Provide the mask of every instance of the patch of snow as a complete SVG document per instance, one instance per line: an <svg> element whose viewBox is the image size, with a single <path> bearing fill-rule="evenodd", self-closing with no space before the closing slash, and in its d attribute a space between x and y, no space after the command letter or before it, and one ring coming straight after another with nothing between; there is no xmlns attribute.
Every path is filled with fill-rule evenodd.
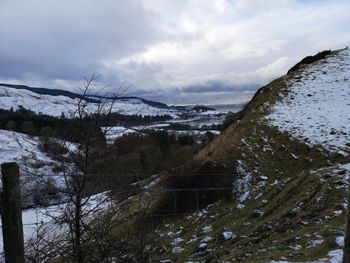
<svg viewBox="0 0 350 263"><path fill-rule="evenodd" d="M124 136L125 135L131 134L137 132L137 130L131 128L127 128L122 126L116 126L112 127L102 127L102 130L106 129L106 139L108 143L113 143L116 139Z"/></svg>
<svg viewBox="0 0 350 263"><path fill-rule="evenodd" d="M303 207L297 206L293 208L292 209L293 214L297 214L301 212L302 208Z"/></svg>
<svg viewBox="0 0 350 263"><path fill-rule="evenodd" d="M176 246L184 241L184 239L180 238L175 238L172 243L173 246Z"/></svg>
<svg viewBox="0 0 350 263"><path fill-rule="evenodd" d="M343 254L343 250L339 249L331 251L328 254L329 258L330 257L328 262L331 263L337 263L342 262Z"/></svg>
<svg viewBox="0 0 350 263"><path fill-rule="evenodd" d="M212 230L212 226L206 226L202 228L202 233L206 234L207 233L211 232Z"/></svg>
<svg viewBox="0 0 350 263"><path fill-rule="evenodd" d="M309 248L321 245L324 241L323 239L320 239L316 240L309 240L307 243L307 248Z"/></svg>
<svg viewBox="0 0 350 263"><path fill-rule="evenodd" d="M177 246L178 247L174 247L172 250L173 255L174 254L178 254L183 252L185 250L181 247Z"/></svg>
<svg viewBox="0 0 350 263"><path fill-rule="evenodd" d="M292 153L291 154L291 155L294 159L298 159L299 157Z"/></svg>
<svg viewBox="0 0 350 263"><path fill-rule="evenodd" d="M256 215L261 216L265 213L264 212L260 210L256 209L254 211Z"/></svg>
<svg viewBox="0 0 350 263"><path fill-rule="evenodd" d="M206 209L204 209L198 212L194 213L194 216L198 217L196 218L201 218L205 217L208 212Z"/></svg>
<svg viewBox="0 0 350 263"><path fill-rule="evenodd" d="M236 237L233 233L234 232L229 231L225 231L224 233L223 231L223 236L225 240L230 240Z"/></svg>
<svg viewBox="0 0 350 263"><path fill-rule="evenodd" d="M280 184L278 183L280 182L276 179L271 185L272 186Z"/></svg>
<svg viewBox="0 0 350 263"><path fill-rule="evenodd" d="M152 175L152 178L156 177L155 179L148 183L147 185L143 186L143 189L149 189L158 184L159 184L159 182L164 178L161 176L157 177L159 175L155 175L154 177Z"/></svg>
<svg viewBox="0 0 350 263"><path fill-rule="evenodd" d="M244 202L245 201L250 197L250 193L249 189L250 183L252 179L252 174L246 170L244 165L242 161L241 160L237 160L237 172L240 177L240 178L234 181L234 191L236 191L241 194L238 199L240 203Z"/></svg>
<svg viewBox="0 0 350 263"><path fill-rule="evenodd" d="M202 243L198 246L199 250L206 250L208 246L208 244L206 243Z"/></svg>
<svg viewBox="0 0 350 263"><path fill-rule="evenodd" d="M197 239L198 239L196 235L192 235L189 240L189 241L186 242L186 244L189 244L193 242L197 241Z"/></svg>
<svg viewBox="0 0 350 263"><path fill-rule="evenodd" d="M293 245L291 245L290 248L294 250L299 250L303 247L301 245L297 244Z"/></svg>
<svg viewBox="0 0 350 263"><path fill-rule="evenodd" d="M208 242L212 240L213 238L209 236L205 236L201 241L202 242Z"/></svg>
<svg viewBox="0 0 350 263"><path fill-rule="evenodd" d="M341 215L343 211L341 210L337 210L335 211L334 212L335 216L337 216Z"/></svg>
<svg viewBox="0 0 350 263"><path fill-rule="evenodd" d="M242 209L246 206L245 205L238 203L236 207L238 209Z"/></svg>
<svg viewBox="0 0 350 263"><path fill-rule="evenodd" d="M169 231L166 235L170 237L173 237L175 234L174 233L170 231L170 233Z"/></svg>
<svg viewBox="0 0 350 263"><path fill-rule="evenodd" d="M338 245L339 246L343 247L344 245L344 236L341 236L337 237L335 241Z"/></svg>

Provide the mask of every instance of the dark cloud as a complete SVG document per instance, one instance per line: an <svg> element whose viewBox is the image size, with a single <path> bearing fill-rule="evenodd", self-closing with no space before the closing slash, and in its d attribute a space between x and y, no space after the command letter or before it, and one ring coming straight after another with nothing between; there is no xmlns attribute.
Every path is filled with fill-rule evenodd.
<svg viewBox="0 0 350 263"><path fill-rule="evenodd" d="M94 72L102 73L106 70L104 62L112 59L116 60L142 50L157 38L156 32L152 30L151 14L145 10L139 1L94 1L90 0L64 1L46 1L30 0L22 2L10 1L1 1L0 16L0 58L1 78L11 78L22 79L32 75L40 76L44 79L58 79L79 80L85 75Z"/></svg>
<svg viewBox="0 0 350 263"><path fill-rule="evenodd" d="M184 93L225 93L230 92L245 91L249 91L256 90L256 89L259 85L255 84L247 85L249 84L243 85L235 85L231 83L225 81L215 80L211 81L209 81L204 84L193 85L191 86L182 88L181 91Z"/></svg>
<svg viewBox="0 0 350 263"><path fill-rule="evenodd" d="M233 89L232 86L233 85L225 87L223 84L220 89L221 90L216 90L214 86L200 86L184 88L165 89L145 90L128 90L124 95L132 96L136 96L146 98L152 100L157 100L162 101L169 104L219 104L223 103L227 104L234 103L238 103L249 100L254 93L257 88L253 85L245 88L241 87L237 89Z"/></svg>

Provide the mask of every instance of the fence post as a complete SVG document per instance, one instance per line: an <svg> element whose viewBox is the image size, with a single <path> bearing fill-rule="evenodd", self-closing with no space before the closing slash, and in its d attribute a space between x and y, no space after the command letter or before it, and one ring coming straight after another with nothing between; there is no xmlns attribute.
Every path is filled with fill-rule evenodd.
<svg viewBox="0 0 350 263"><path fill-rule="evenodd" d="M172 193L174 201L174 208L175 212L174 210L176 216L177 214L177 205L176 196L176 192L174 191L172 191Z"/></svg>
<svg viewBox="0 0 350 263"><path fill-rule="evenodd" d="M1 166L3 190L1 197L1 209L2 229L4 245L5 259L5 263L24 263L24 242L23 233L22 214L20 194L20 189L19 168L17 164L13 162L14 163L3 163Z"/></svg>
<svg viewBox="0 0 350 263"><path fill-rule="evenodd" d="M343 263L350 263L350 177L349 179L348 190L347 201L346 220L345 233L344 238L343 257Z"/></svg>

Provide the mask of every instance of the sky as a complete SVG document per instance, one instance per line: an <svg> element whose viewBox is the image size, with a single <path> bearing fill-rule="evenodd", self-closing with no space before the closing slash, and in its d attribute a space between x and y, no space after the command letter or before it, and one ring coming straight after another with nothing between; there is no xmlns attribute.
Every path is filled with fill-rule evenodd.
<svg viewBox="0 0 350 263"><path fill-rule="evenodd" d="M84 79L94 74L101 75L98 87L105 87L104 92L116 93L122 85L129 88L121 95L133 95L156 100L171 104L199 104L240 103L249 100L257 89L283 74L304 57L326 49L340 49L350 44L350 1L346 0L166 0L50 0L0 0L0 82L30 85L40 87L65 89L76 91Z"/></svg>

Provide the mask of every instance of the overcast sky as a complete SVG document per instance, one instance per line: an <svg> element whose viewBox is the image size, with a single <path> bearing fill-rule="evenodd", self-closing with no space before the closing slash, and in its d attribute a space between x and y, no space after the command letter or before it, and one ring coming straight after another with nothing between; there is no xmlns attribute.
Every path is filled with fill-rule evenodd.
<svg viewBox="0 0 350 263"><path fill-rule="evenodd" d="M343 48L350 43L350 0L164 0L15 0L0 0L0 81L5 82L52 88L60 88L73 90L81 83L82 79L94 73L102 75L101 85L111 85L110 92L116 91L121 82L126 82L130 87L125 95L136 95L169 103L236 103L250 99L256 89L281 75L302 58L322 50Z"/></svg>

